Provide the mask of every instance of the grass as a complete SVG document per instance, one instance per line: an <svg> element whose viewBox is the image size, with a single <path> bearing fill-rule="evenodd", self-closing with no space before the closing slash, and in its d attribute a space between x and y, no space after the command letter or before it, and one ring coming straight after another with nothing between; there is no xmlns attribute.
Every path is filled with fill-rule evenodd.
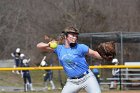
<svg viewBox="0 0 140 93"><path fill-rule="evenodd" d="M22 80L21 75L14 74L10 71L0 71L0 86L4 87L5 85L5 87L10 86L17 87L17 88L19 87L23 89L23 78ZM41 89L39 90L38 90L31 92L25 92L28 93L61 93L61 89L53 90L54 91L50 90L47 91L46 89L45 91L41 90L44 87L43 82L43 78L44 70L33 70L35 71L30 71L32 79L33 85L34 88L38 87ZM62 80L65 85L66 78L63 72L64 71L61 71L61 75L58 74L58 71L56 70L52 71L54 72L53 75L53 77L54 75L53 80L57 88L61 88L60 79L59 81L60 75L62 78ZM124 91L114 91L110 90L108 91L104 91L101 93L140 93L140 91L135 91L137 90L133 91L132 90L130 91L131 90ZM26 93L22 91L24 90L20 91L15 91L9 93L12 93ZM8 93L10 92L6 91L2 91L1 87L0 89L0 93ZM78 93L86 93L85 91L81 91Z"/></svg>
<svg viewBox="0 0 140 93"><path fill-rule="evenodd" d="M14 87L18 87L22 88L24 87L23 78L21 78L21 75L19 75L15 74L10 71L0 71L0 87L7 87L11 86ZM34 71L30 71L33 85L34 89L35 88L37 87L42 88L44 87L43 76L43 74L46 72L43 70L32 70ZM57 70L54 70L53 73L53 80L55 84L55 85L57 88L61 88L60 80L59 77L60 77ZM64 83L66 79L65 75L61 75L62 76L62 80ZM59 92L50 91L48 92L51 93L57 93ZM38 92L36 93L46 93L44 92L36 91ZM63 71L61 71L61 74L63 74ZM23 93L21 92L17 91L19 92L17 93ZM0 88L0 93L1 93L1 89ZM15 92L16 91L12 92L15 93ZM30 92L28 93L33 93L31 92ZM48 86L50 86L49 84ZM58 89L57 91L59 91ZM36 92L35 90L34 92ZM6 93L5 91L4 93Z"/></svg>

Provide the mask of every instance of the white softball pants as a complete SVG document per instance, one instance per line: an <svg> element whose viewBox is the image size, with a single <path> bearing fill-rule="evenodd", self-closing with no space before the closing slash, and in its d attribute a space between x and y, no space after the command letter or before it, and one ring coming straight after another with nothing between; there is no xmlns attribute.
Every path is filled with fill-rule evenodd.
<svg viewBox="0 0 140 93"><path fill-rule="evenodd" d="M95 76L94 75L91 71L90 69L89 72L89 73L83 77L79 79L67 79L67 81L61 93L78 93L78 91L82 90L80 89L84 89L88 92L86 93L101 93L100 87L97 81Z"/></svg>

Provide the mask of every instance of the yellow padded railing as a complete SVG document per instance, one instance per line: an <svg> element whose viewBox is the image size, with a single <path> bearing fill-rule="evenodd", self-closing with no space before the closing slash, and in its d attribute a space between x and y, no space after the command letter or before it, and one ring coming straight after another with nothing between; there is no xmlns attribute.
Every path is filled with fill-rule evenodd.
<svg viewBox="0 0 140 93"><path fill-rule="evenodd" d="M15 70L50 70L48 69L57 70L63 70L63 67L61 66L54 66L50 67L19 67L15 68L9 67L10 68L6 67L8 68L1 67L0 70L0 71L4 71ZM119 66L111 65L101 65L99 66L90 66L90 69L97 68L102 68L100 69L107 68L111 68L109 69L116 68L140 68L140 65L130 66L132 65L129 66L128 64L127 66L123 65L117 65Z"/></svg>

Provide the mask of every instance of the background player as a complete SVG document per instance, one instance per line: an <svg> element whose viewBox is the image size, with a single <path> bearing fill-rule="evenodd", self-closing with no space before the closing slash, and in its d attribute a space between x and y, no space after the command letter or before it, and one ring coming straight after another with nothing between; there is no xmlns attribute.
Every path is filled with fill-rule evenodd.
<svg viewBox="0 0 140 93"><path fill-rule="evenodd" d="M32 82L29 70L22 70L23 76L24 86L24 90L26 93L29 89L29 91L33 91ZM22 60L22 64L21 67L29 67L29 63L30 59L27 60L26 58Z"/></svg>
<svg viewBox="0 0 140 93"><path fill-rule="evenodd" d="M119 78L119 71L121 71L117 68L113 68L112 70L112 74L114 79L117 78ZM118 80L114 80L112 81L111 82L110 89L118 88L117 87ZM114 58L112 61L113 64L117 66L119 64L118 59Z"/></svg>
<svg viewBox="0 0 140 93"><path fill-rule="evenodd" d="M93 70L92 70L98 82L99 84L100 82L100 72L98 68L93 68ZM95 66L97 66L96 64Z"/></svg>
<svg viewBox="0 0 140 93"><path fill-rule="evenodd" d="M15 64L14 65L13 67L15 68L20 66L20 54L21 56L20 48L17 48L15 52L11 53L11 55L14 59ZM16 74L20 74L20 72L18 71L16 71ZM15 73L14 69L12 72Z"/></svg>
<svg viewBox="0 0 140 93"><path fill-rule="evenodd" d="M53 80L53 71L51 70L45 70L46 73L42 76L44 76L44 81L45 89L49 89L48 86L48 80L50 82L52 91L54 88L55 90L55 86ZM44 56L40 64L40 66L45 67L49 66L45 60L46 58L46 56ZM49 65L52 66L52 64Z"/></svg>

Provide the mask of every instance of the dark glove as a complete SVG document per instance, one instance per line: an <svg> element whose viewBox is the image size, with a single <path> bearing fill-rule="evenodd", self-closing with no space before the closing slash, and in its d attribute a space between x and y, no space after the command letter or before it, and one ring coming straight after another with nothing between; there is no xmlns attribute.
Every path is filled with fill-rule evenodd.
<svg viewBox="0 0 140 93"><path fill-rule="evenodd" d="M108 61L112 61L112 60L116 55L115 46L115 42L111 41L110 42L106 42L102 43L99 44L96 50L97 50L97 51L104 60Z"/></svg>

